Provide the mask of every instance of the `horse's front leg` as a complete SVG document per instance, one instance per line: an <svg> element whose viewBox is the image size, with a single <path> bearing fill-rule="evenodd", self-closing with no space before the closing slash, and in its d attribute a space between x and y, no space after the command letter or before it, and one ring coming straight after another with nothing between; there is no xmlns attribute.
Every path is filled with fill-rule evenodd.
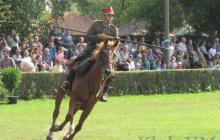
<svg viewBox="0 0 220 140"><path fill-rule="evenodd" d="M81 130L83 124L88 116L91 112L94 106L97 101L96 97L94 95L94 98L90 98L88 102L85 107L85 108L82 113L81 115L78 123L74 130L74 133L70 135L69 139L63 139L66 140L72 140L77 133Z"/></svg>
<svg viewBox="0 0 220 140"><path fill-rule="evenodd" d="M52 131L57 132L57 131L61 131L65 126L67 123L73 119L73 115L74 115L77 109L76 108L75 102L72 96L70 99L69 106L69 110L66 116L64 121L59 125L55 126Z"/></svg>
<svg viewBox="0 0 220 140"><path fill-rule="evenodd" d="M60 106L62 102L63 97L65 96L65 92L60 88L59 87L58 91L55 101L55 108L53 112L53 119L51 127L49 131L49 133L47 137L47 140L53 140L53 130L55 126L55 123L58 117L59 113Z"/></svg>

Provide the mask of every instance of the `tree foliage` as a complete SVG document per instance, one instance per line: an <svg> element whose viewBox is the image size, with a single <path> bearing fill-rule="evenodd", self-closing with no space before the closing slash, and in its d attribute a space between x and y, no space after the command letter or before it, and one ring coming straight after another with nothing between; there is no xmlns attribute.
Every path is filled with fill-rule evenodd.
<svg viewBox="0 0 220 140"><path fill-rule="evenodd" d="M3 32L8 33L9 33L11 29L15 29L19 31L18 32L25 36L27 36L31 34L32 33L36 32L39 27L47 21L48 21L48 16L45 10L45 1L43 0L21 0L17 1L11 0L0 0L0 4L1 14L0 16L2 20L1 19L0 27Z"/></svg>
<svg viewBox="0 0 220 140"><path fill-rule="evenodd" d="M79 0L77 1L82 13L89 15L94 18L100 18L100 9L108 4L112 5L114 9L116 14L115 19L115 24L120 25L121 23L136 19L137 20L142 20L146 21L148 25L148 29L152 32L163 32L164 30L164 0L111 0L92 0L94 1L88 0ZM180 27L183 25L184 17L184 12L182 6L182 4L178 1L174 0L170 0L170 26L171 30L175 28Z"/></svg>
<svg viewBox="0 0 220 140"><path fill-rule="evenodd" d="M195 30L201 34L202 33L207 33L209 34L216 30L219 31L220 31L219 24L220 26L220 19L219 15L220 11L219 6L220 8L220 1L218 0L187 0L187 2L183 0L181 0L182 3L185 10L185 12L187 16L187 21Z"/></svg>

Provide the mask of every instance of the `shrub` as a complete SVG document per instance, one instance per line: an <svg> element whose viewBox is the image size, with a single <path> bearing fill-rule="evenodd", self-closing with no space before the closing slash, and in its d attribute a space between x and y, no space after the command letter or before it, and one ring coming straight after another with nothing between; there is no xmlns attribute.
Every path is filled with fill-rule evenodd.
<svg viewBox="0 0 220 140"><path fill-rule="evenodd" d="M116 72L117 77L111 85L113 88L108 91L109 95L115 95L136 94L148 95L149 94L161 94L184 93L192 93L192 92L196 93L202 91L212 91L220 89L220 70L216 69L198 69L196 70L178 70L156 71L144 71L122 72ZM61 79L62 75L61 73L23 73L22 79L22 83L19 89L21 91L19 96L25 99L36 98L51 97L56 95L56 90Z"/></svg>
<svg viewBox="0 0 220 140"><path fill-rule="evenodd" d="M4 69L1 71L2 81L5 85L5 86L9 91L10 92L11 92L17 88L19 87L19 85L21 82L22 75L20 71L16 69L12 68L7 68L5 69Z"/></svg>
<svg viewBox="0 0 220 140"><path fill-rule="evenodd" d="M4 83L0 80L0 101L2 101L5 100L8 94L8 90L5 88ZM0 78L1 79L1 78Z"/></svg>

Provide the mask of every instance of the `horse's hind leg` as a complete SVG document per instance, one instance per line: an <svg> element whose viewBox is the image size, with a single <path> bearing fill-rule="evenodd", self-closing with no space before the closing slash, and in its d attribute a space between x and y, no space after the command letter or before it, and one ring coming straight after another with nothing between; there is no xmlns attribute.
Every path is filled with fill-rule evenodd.
<svg viewBox="0 0 220 140"><path fill-rule="evenodd" d="M96 102L97 102L96 99L90 99L86 105L85 108L82 113L80 117L80 119L77 125L74 130L74 133L70 135L69 139L66 140L72 140L73 138L76 134L77 133L81 130L83 124L88 116L91 112Z"/></svg>
<svg viewBox="0 0 220 140"><path fill-rule="evenodd" d="M53 138L53 131L52 130L54 129L56 120L58 118L60 106L63 98L65 96L65 92L60 88L59 88L56 96L55 103L55 108L53 114L53 118L52 125L50 129L50 131L47 137L47 140L52 140Z"/></svg>

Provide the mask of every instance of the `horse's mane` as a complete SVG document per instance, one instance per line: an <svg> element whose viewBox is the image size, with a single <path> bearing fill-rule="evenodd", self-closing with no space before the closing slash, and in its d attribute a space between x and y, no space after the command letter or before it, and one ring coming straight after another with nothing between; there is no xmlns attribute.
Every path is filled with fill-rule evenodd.
<svg viewBox="0 0 220 140"><path fill-rule="evenodd" d="M76 71L77 75L80 76L84 76L90 69L95 63L100 56L100 54L105 46L105 42L100 42L102 43L97 44L96 49L94 49L91 55L87 56L85 56L86 58L87 59L83 60L79 66L77 66Z"/></svg>

